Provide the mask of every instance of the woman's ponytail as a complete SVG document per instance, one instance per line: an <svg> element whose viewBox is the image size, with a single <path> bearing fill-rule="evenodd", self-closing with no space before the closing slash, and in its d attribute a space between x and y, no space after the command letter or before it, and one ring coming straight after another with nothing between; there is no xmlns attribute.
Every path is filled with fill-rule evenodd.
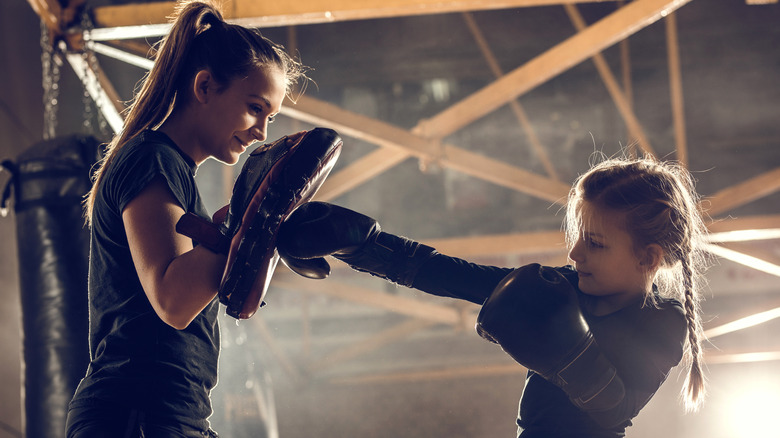
<svg viewBox="0 0 780 438"><path fill-rule="evenodd" d="M93 177L93 185L85 201L85 214L87 223L91 222L92 212L97 188L102 179L105 169L111 162L119 148L132 138L144 130L155 128L164 121L172 109L176 98L187 98L179 94L189 82L190 53L197 37L213 27L225 25L220 11L209 3L201 1L179 3L173 17L172 27L168 35L160 41L154 64L143 80L142 84L128 110L122 129L107 146L106 152Z"/></svg>

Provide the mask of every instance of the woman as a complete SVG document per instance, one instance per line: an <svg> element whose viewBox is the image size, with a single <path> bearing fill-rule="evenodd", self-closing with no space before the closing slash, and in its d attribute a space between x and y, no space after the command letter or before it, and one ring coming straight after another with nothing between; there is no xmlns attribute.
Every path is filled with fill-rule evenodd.
<svg viewBox="0 0 780 438"><path fill-rule="evenodd" d="M219 10L208 2L180 2L170 33L163 39L154 65L135 98L121 131L113 140L95 176L95 182L86 202L87 220L91 229L89 288L91 362L71 402L67 423L68 437L170 437L215 436L207 420L211 413L210 391L216 383L219 341L217 292L227 257L193 243L174 229L178 219L189 212L208 218L193 177L199 165L210 157L232 166L251 143L266 140L267 124L273 121L293 83L303 75L301 65L257 31L226 23Z"/></svg>

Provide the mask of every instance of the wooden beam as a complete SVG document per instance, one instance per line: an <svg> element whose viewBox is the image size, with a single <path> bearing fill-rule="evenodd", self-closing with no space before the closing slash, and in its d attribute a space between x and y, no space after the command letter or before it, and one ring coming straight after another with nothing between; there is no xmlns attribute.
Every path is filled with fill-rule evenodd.
<svg viewBox="0 0 780 438"><path fill-rule="evenodd" d="M327 102L303 95L297 101L294 105L286 104L281 108L281 114L313 124L327 125L340 132L341 134L394 150L419 157L430 157L439 155L442 147L438 143L413 134L407 130L395 126L383 121L352 112Z"/></svg>
<svg viewBox="0 0 780 438"><path fill-rule="evenodd" d="M780 266L780 257L772 249L776 248L774 245L769 248L757 245L755 241L734 241L730 242L722 243L722 246L730 250L744 254L774 265ZM774 239L780 239L780 229L774 229Z"/></svg>
<svg viewBox="0 0 780 438"><path fill-rule="evenodd" d="M631 56L629 38L627 38L620 41L619 45L621 64L621 75L623 92L625 96L628 107L633 109L633 85L631 69ZM617 6L622 8L625 4L625 0L618 0ZM633 151L635 157L635 150L634 145L630 145L629 149Z"/></svg>
<svg viewBox="0 0 780 438"><path fill-rule="evenodd" d="M60 22L62 14L62 8L57 0L27 0L33 10L40 18L42 20L49 31L54 34L60 34L62 30L60 26Z"/></svg>
<svg viewBox="0 0 780 438"><path fill-rule="evenodd" d="M524 131L532 149L541 162L549 177L555 180L560 180L545 147L541 143L532 124L529 120L525 111L517 99L512 99L509 104L512 110ZM490 69L496 78L500 78L504 73L482 32L471 13L465 12L462 15L468 27L479 47Z"/></svg>
<svg viewBox="0 0 780 438"><path fill-rule="evenodd" d="M741 315L727 323L724 323L717 326L708 328L704 331L704 335L710 339L720 336L749 328L775 319L780 317L780 307L777 307L778 303L764 304L760 310L755 309L747 313L743 310Z"/></svg>
<svg viewBox="0 0 780 438"><path fill-rule="evenodd" d="M250 0L230 0L223 8L225 18L249 27L272 27L329 22L435 14L470 11L546 6L563 3L572 3L593 2L593 0L494 0L487 2L483 0L303 0L274 2ZM168 23L168 18L174 10L175 2L136 3L111 6L95 7L94 14L96 25L102 27L113 27L132 26ZM31 2L43 0L27 0Z"/></svg>
<svg viewBox="0 0 780 438"><path fill-rule="evenodd" d="M337 197L357 187L366 181L378 175L408 158L408 154L402 151L388 148L381 148L364 156L329 177L315 196L315 200L327 201Z"/></svg>
<svg viewBox="0 0 780 438"><path fill-rule="evenodd" d="M377 121L373 121L366 117L352 114L335 106L307 99L303 96L299 101L299 104L294 107L287 105L282 112L288 115L315 123L339 124L344 133L373 143L402 150L405 146L396 144L396 141L387 141L390 137L379 135L367 135L367 131L372 130L376 132L385 131L387 124ZM497 184L515 189L552 202L561 203L564 199L569 187L557 182L553 179L547 179L555 185L551 193L548 189L547 182L534 175L524 171L518 174L510 169L506 169L504 164L494 160L493 163L482 163L489 166L493 164L504 167L504 177L497 178L497 174L489 169L483 170L474 168L469 162L452 163L457 167L476 177L488 179ZM331 193L341 194L394 165L405 157L399 152L370 157L358 166L351 167L349 177L334 174L333 179L349 185L336 186L331 183L326 182L322 189L325 196ZM454 130L455 126L450 126L443 131L437 130L436 126L449 119L453 111L452 107L431 119L421 121L413 131L423 137L433 137L440 138L443 134ZM429 143L424 145L418 141L416 146L424 149L422 154L414 154L419 157L436 161L443 164L445 160L438 156L436 145ZM546 70L548 77L552 77L551 73L557 74L564 69L556 70L554 65L560 56L555 51L554 56L538 57L543 61L538 61ZM545 71L539 71L532 65L531 71L525 71L533 61L513 73L498 80L497 84L520 72L527 75L530 82L536 81ZM627 120L636 120L624 99L618 97L615 102L624 102L618 107L623 107ZM604 19L577 35L588 35L594 27L599 26L597 30L605 28ZM519 185L506 179L507 171L511 174L515 174L515 179L520 178L527 182ZM638 123L627 123L633 127L633 131L638 139L644 138ZM640 140L646 150L652 152L648 140ZM465 100L469 101L487 90L491 91L493 86L489 87ZM576 44L568 44L579 50L583 43L575 40ZM565 45L564 50L558 49L559 52L567 53L572 50ZM634 5L633 3L614 13L610 17ZM615 89L613 95L622 96L619 89ZM505 90L495 90L501 95L505 95ZM647 21L646 10L640 10ZM633 14L624 14L632 17L638 15L635 11ZM652 0L642 0L634 3L648 2ZM455 154L462 151L449 149ZM447 150L447 146L442 146L440 150ZM362 175L362 179L357 179L355 175ZM387 161L380 161L388 158L388 154L391 158ZM463 106L463 101L455 106ZM619 23L621 27L625 27L624 23ZM385 137L385 141L381 141L381 137ZM554 52L555 48L546 53ZM607 21L607 25L614 25ZM574 40L576 36L567 41ZM551 65L544 64L548 61ZM409 153L415 153L411 149Z"/></svg>
<svg viewBox="0 0 780 438"><path fill-rule="evenodd" d="M456 309L448 305L442 305L397 295L393 295L344 283L331 278L326 281L314 281L290 275L291 276L275 276L272 283L272 287L294 290L303 293L310 293L327 296L377 308L420 319L460 327L467 325L471 327L476 316L476 312L465 317Z"/></svg>
<svg viewBox="0 0 780 438"><path fill-rule="evenodd" d="M705 363L709 365L720 364L750 363L770 361L780 361L780 351L757 351L745 352L709 351L705 353L704 358Z"/></svg>
<svg viewBox="0 0 780 438"><path fill-rule="evenodd" d="M708 240L710 243L741 242L763 240L780 239L780 228L765 228L763 229L746 229L720 233L712 233L708 235Z"/></svg>
<svg viewBox="0 0 780 438"><path fill-rule="evenodd" d="M564 233L558 231L519 233L466 237L424 240L424 243L433 247L442 253L459 257L485 256L503 254L534 254L557 251L566 252Z"/></svg>
<svg viewBox="0 0 780 438"><path fill-rule="evenodd" d="M507 164L503 162L453 146L426 139L406 130L381 121L347 111L334 105L305 96L302 96L295 105L286 105L281 109L282 114L314 124L324 124L346 135L385 147L397 150L403 156L409 154L459 171L469 175L555 203L564 202L570 188L568 184L553 180ZM374 170L366 167L359 183L377 175ZM360 172L350 168L351 175L350 184L355 185ZM323 187L325 191L343 192L343 188L327 187L327 181ZM344 181L348 179L335 174L332 178ZM383 154L385 158L394 159L392 154ZM368 162L376 163L380 161L373 157Z"/></svg>
<svg viewBox="0 0 780 438"><path fill-rule="evenodd" d="M688 167L688 154L682 85L679 54L679 46L678 42L676 14L674 12L667 15L665 20L666 26L666 34L669 69L670 90L673 121L677 154L677 159L683 166Z"/></svg>
<svg viewBox="0 0 780 438"><path fill-rule="evenodd" d="M728 218L720 219L708 225L709 233L723 233L747 230L780 229L780 215L757 215L738 218Z"/></svg>
<svg viewBox="0 0 780 438"><path fill-rule="evenodd" d="M725 243L744 242L753 242L759 240L763 240L780 239L780 228L768 228L766 229L748 229L717 233L710 233L708 236L709 243ZM780 259L778 259L776 263L780 264ZM767 257L768 260L774 257ZM733 249L740 250L735 248L730 248Z"/></svg>
<svg viewBox="0 0 780 438"><path fill-rule="evenodd" d="M780 265L737 251L728 248L720 245L712 244L706 244L705 249L710 253L717 256L759 271L772 275L780 277Z"/></svg>
<svg viewBox="0 0 780 438"><path fill-rule="evenodd" d="M69 30L74 26L78 26L81 16L82 7L87 0L66 0L62 1L54 0L27 0L34 12L38 15L48 31L50 44L57 44L61 41L65 42L68 51L79 51L83 50L83 36L81 32L70 32Z"/></svg>
<svg viewBox="0 0 780 438"><path fill-rule="evenodd" d="M555 76L645 27L689 2L691 0L635 0L530 61L425 122L422 128L422 136L429 138L442 138L462 128Z"/></svg>
<svg viewBox="0 0 780 438"><path fill-rule="evenodd" d="M436 323L428 320L412 319L408 319L403 322L372 336L339 349L332 351L327 355L321 359L306 366L309 371L316 372L359 356L389 344L405 338Z"/></svg>
<svg viewBox="0 0 780 438"><path fill-rule="evenodd" d="M333 384L366 384L389 383L440 380L460 380L464 378L472 378L488 376L508 375L524 375L528 370L518 363L514 362L501 364L490 364L455 367L442 367L428 370L408 371L388 373L369 374L358 376L350 376L333 378L328 381Z"/></svg>
<svg viewBox="0 0 780 438"><path fill-rule="evenodd" d="M591 58L618 110L625 122L628 130L633 139L644 152L652 156L656 155L642 127L632 109L629 103L605 59L600 53L596 53ZM575 5L565 5L565 9L576 29L581 32L586 29L585 22Z"/></svg>
<svg viewBox="0 0 780 438"><path fill-rule="evenodd" d="M547 178L488 157L449 145L443 145L443 151L442 156L435 159L441 165L504 187L519 191L554 204L564 205L570 188L569 184Z"/></svg>
<svg viewBox="0 0 780 438"><path fill-rule="evenodd" d="M772 194L780 190L780 167L756 176L745 181L722 190L705 199L704 203L707 213L711 216L716 216L730 210L749 203L761 198Z"/></svg>

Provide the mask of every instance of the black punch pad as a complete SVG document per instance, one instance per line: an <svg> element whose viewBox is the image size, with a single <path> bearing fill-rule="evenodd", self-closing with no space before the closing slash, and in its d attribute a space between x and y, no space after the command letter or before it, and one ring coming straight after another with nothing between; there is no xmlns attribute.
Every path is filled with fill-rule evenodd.
<svg viewBox="0 0 780 438"><path fill-rule="evenodd" d="M276 248L276 240L279 228L286 217L300 205L313 197L332 169L341 151L342 140L336 131L325 128L316 128L299 136L285 137L269 145L258 146L249 156L235 184L226 223L229 229L237 228L230 246L227 262L219 291L219 301L227 306L227 313L238 319L250 318L261 306L279 258Z"/></svg>

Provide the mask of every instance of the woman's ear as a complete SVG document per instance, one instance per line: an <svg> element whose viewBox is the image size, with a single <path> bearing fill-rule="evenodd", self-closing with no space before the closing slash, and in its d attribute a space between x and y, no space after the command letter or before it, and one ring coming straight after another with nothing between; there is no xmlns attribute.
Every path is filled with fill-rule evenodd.
<svg viewBox="0 0 780 438"><path fill-rule="evenodd" d="M664 256L664 252L660 245L654 243L646 246L640 255L639 263L641 268L646 272L655 272L661 265Z"/></svg>
<svg viewBox="0 0 780 438"><path fill-rule="evenodd" d="M193 84L193 91L195 100L201 103L207 103L209 97L212 93L214 84L213 78L208 70L201 70L196 73Z"/></svg>

